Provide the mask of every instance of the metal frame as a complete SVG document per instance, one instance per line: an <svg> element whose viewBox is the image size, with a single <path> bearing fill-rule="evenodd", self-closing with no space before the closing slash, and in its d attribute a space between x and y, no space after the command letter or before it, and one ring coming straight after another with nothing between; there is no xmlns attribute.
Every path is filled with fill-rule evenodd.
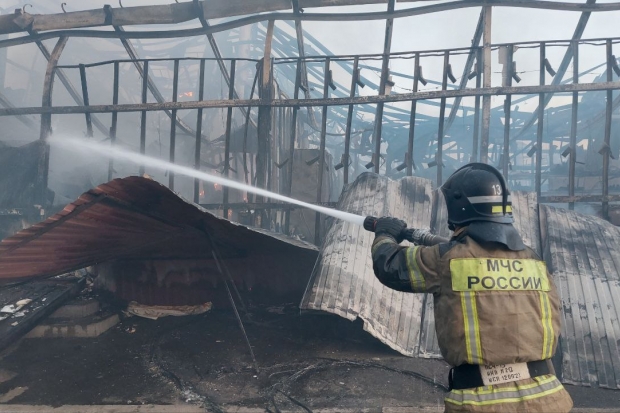
<svg viewBox="0 0 620 413"><path fill-rule="evenodd" d="M620 81L614 81L611 69L614 65L612 47L619 39L594 39L587 42L605 42L607 59L607 80L600 83L579 83L578 50L582 35L591 12L620 10L620 3L595 4L597 0L587 0L585 4L577 4L527 0L460 1L396 10L394 0L388 0L386 12L336 14L332 13L301 13L306 0L292 0L292 13L270 13L239 18L211 26L206 18L215 18L220 9L205 10L199 0L173 6L180 14L173 18L188 20L199 18L202 28L186 30L127 32L121 26L133 23L125 12L137 12L145 7L120 9L104 8L105 21L98 25L112 25L114 32L86 30L62 30L39 33L35 27L54 27L53 16L20 15L29 36L0 41L0 48L60 37L53 53L45 53L48 63L41 107L16 108L6 104L0 110L0 116L41 115L41 141L45 140L50 132L52 115L84 114L87 126L87 135L92 136L93 123L101 130L93 113L112 113L112 126L103 132L115 143L118 112L141 112L140 152L145 152L146 115L150 111L165 111L172 120L170 134L170 160L174 163L176 130L180 127L196 136L195 168L200 168L203 108L227 108L223 171L227 177L230 169L230 147L232 114L235 107L244 113L247 125L254 122L249 112L254 107L258 108L258 152L255 158L257 172L252 174L258 187L272 186L271 148L275 143L271 131L274 118L283 116L284 108L292 108L292 122L287 126L281 118L276 129L279 143L287 139L284 132L290 130L286 174L277 173L279 177L288 176L284 191L291 193L294 153L297 137L299 108L317 106L322 107L321 125L317 125L313 111L308 110L308 123L320 133L317 202L321 202L322 182L325 164L327 121L329 107L347 106L346 122L342 121L344 182L348 184L351 153L361 156L373 156L375 173L382 171L380 166L384 107L386 103L411 102L407 147L403 167L409 176L413 175L417 106L419 100L439 100L439 121L436 144L437 185L443 181L444 140L456 117L463 97L475 96L475 112L471 159L488 162L491 104L491 96L506 95L502 173L508 178L510 159L521 153L510 148L511 142L523 138L525 131L538 120L536 139L530 142L529 147L535 146L536 160L532 175L537 194L551 202L569 202L571 209L575 202L596 200L603 203L603 215L608 216L610 202L616 199L609 191L609 173L611 112L620 105L620 97L612 102L613 90L620 89ZM582 14L572 39L519 43L520 47L540 47L540 81L538 86L512 86L514 44L491 44L492 9L498 7L524 7L576 11ZM473 39L472 47L414 52L391 53L393 19L466 7L483 7ZM579 92L607 91L606 109L599 120L606 120L603 149L603 189L600 197L575 194L577 118ZM386 19L384 46L382 54L343 56L306 56L302 21L350 21ZM570 139L569 187L568 196L542 194L542 163L545 108L554 93L573 93ZM212 33L257 22L266 22L264 53L257 74L259 98L239 99L235 89L235 61L244 59L223 59ZM206 35L216 58L139 59L128 39L189 36ZM117 38L123 43L130 59L71 66L57 66L58 60L69 37ZM86 68L105 64L114 64L114 86L112 105L89 105ZM351 149L354 114L359 105L377 104L374 122L373 150ZM142 99L140 104L118 104L119 62L132 62L142 75ZM51 101L54 78L57 73L69 91L64 70L79 68L82 87L82 97L76 100L78 106L53 106ZM275 19L295 21L298 57L273 59L272 46ZM191 102L178 102L177 97L180 60L200 60L199 100ZM386 93L390 59L414 59L413 89L411 93ZM539 107L528 122L511 138L511 113L512 95L526 95L539 94ZM216 60L228 87L228 99L204 101L204 73L206 60ZM382 60L377 96L357 96L356 90L359 83L359 59ZM170 102L165 100L148 75L149 62L174 60L173 96ZM418 91L421 72L420 59L427 56L444 56L441 90ZM296 64L293 98L276 98L273 94L275 64ZM352 74L349 96L329 97L329 85L334 86L329 62L347 65ZM491 51L500 47L508 47L507 82L500 87L491 84ZM551 84L545 84L546 48L569 43L569 47ZM309 62L325 62L322 98L310 98ZM452 90L447 81L451 76L450 56L468 54L459 87ZM49 150L44 144L40 165L40 186L42 201L45 193ZM196 131L177 119L177 110L198 110ZM561 77L573 61L573 83L561 84ZM228 187L223 190L223 212L226 217L230 207ZM199 202L199 181L194 181L194 201ZM461 155L458 145L445 148L449 153ZM455 99L446 120L445 116L449 97ZM98 19L94 10L93 17L80 27L86 27ZM320 220L316 219L316 240L320 239ZM476 88L467 88L468 82L476 76ZM265 226L270 213L266 208L261 225ZM169 173L169 186L174 189L174 174ZM147 103L149 89L157 102ZM113 165L110 160L108 171L109 178L113 177ZM259 7L270 2L265 0L247 7ZM391 161L386 161L386 173L391 173ZM245 141L243 167L247 174ZM71 16L64 15L65 25L71 24ZM357 3L346 0L336 0L344 5ZM3 29L4 16L0 16L0 34ZM286 213L285 230L289 228L289 217ZM225 65L230 60L230 73ZM305 93L300 99L299 88ZM257 203L266 201L258 197Z"/></svg>

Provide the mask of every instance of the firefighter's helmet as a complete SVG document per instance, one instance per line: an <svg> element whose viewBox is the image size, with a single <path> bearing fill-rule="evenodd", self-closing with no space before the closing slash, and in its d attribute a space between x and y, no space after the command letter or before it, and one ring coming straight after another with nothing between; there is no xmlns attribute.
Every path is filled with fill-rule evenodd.
<svg viewBox="0 0 620 413"><path fill-rule="evenodd" d="M514 222L512 210L511 196L505 180L499 171L492 166L482 163L470 163L460 168L451 175L441 188L446 202L448 213L448 225L452 229L456 226L463 226L475 221L482 221L505 224L510 224Z"/></svg>

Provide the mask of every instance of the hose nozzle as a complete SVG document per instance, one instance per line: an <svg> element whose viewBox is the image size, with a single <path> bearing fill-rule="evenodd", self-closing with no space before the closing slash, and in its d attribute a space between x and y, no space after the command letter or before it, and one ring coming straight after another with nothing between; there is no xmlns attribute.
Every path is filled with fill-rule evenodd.
<svg viewBox="0 0 620 413"><path fill-rule="evenodd" d="M420 229L406 228L401 234L401 238L418 245L422 245L431 246L436 244L449 242L449 240L445 238L431 234L429 231ZM363 225L364 229L371 232L375 232L375 230L378 218L371 216L367 216L364 220Z"/></svg>

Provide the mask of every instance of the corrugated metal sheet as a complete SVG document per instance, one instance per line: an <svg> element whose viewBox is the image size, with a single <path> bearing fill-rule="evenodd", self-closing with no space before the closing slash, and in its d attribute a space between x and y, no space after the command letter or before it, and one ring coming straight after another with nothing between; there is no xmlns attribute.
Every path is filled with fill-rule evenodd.
<svg viewBox="0 0 620 413"><path fill-rule="evenodd" d="M561 295L563 310L563 335L561 340L562 360L562 381L572 384L620 389L620 229L598 218L543 205L541 206L542 236L546 260Z"/></svg>
<svg viewBox="0 0 620 413"><path fill-rule="evenodd" d="M400 293L385 287L374 276L370 254L370 248L375 235L360 227L343 221L335 221L327 234L319 261L314 271L302 303L302 309L327 311L354 321L359 316L364 322L364 329L404 355L419 356L420 334L420 322L426 314L424 310L424 299L422 295ZM413 227L428 228L431 215L431 190L430 181L414 177L395 181L366 172L342 193L338 208L355 214L399 217L405 220Z"/></svg>
<svg viewBox="0 0 620 413"><path fill-rule="evenodd" d="M328 233L318 262L302 303L302 309L326 311L353 320L359 317L364 321L364 328L386 344L405 355L428 358L441 358L436 336L432 295L400 293L385 287L377 281L373 273L370 249L374 235L354 225L336 221ZM432 228L433 232L446 237L451 236L447 226L447 212L441 191L431 191L431 181L416 177L410 177L395 181L369 173L362 175L343 193L338 208L349 212L366 215L399 217L415 228ZM514 192L513 197L517 229L522 233L525 243L541 253L536 193Z"/></svg>
<svg viewBox="0 0 620 413"><path fill-rule="evenodd" d="M211 257L212 246L206 234L211 236L224 259L245 259L269 272L274 259L285 262L290 255L292 263L274 266L289 278L291 273L300 274L299 263L311 267L318 253L315 246L277 234L248 228L214 216L198 206L185 201L167 188L152 180L138 176L115 180L88 191L57 214L0 242L0 283L4 283L54 275L113 259L178 259ZM310 273L307 269L306 280Z"/></svg>

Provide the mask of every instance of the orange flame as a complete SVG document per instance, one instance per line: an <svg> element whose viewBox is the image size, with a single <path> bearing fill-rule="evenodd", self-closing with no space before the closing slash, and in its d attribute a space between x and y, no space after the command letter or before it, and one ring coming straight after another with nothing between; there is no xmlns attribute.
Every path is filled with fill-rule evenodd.
<svg viewBox="0 0 620 413"><path fill-rule="evenodd" d="M222 189L221 185L220 185L216 183L214 183L214 189L218 191L220 191Z"/></svg>
<svg viewBox="0 0 620 413"><path fill-rule="evenodd" d="M191 92L186 92L182 93L178 96L179 98L186 97L193 97L193 92L189 91Z"/></svg>

